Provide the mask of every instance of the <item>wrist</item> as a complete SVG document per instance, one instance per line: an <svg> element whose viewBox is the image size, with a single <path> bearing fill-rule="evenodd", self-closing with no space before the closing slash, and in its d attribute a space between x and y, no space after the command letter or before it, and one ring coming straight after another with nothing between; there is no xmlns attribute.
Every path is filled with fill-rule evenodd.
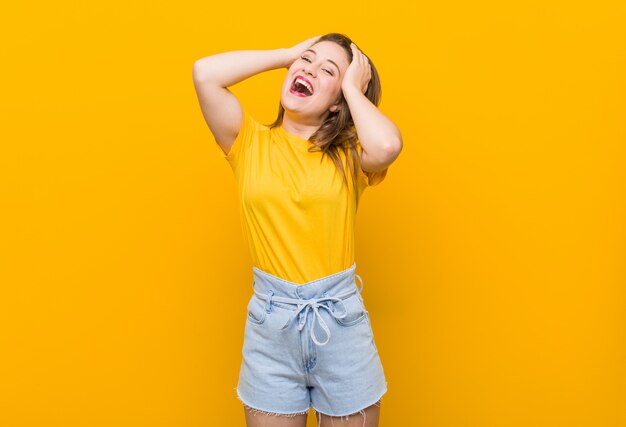
<svg viewBox="0 0 626 427"><path fill-rule="evenodd" d="M280 48L282 49L277 49L279 55L281 59L281 63L283 68L289 68L292 64L297 58L297 55L289 48Z"/></svg>
<svg viewBox="0 0 626 427"><path fill-rule="evenodd" d="M342 85L342 90L345 98L352 97L358 95L362 95L364 96L363 92L356 86L351 84L349 84L344 87Z"/></svg>

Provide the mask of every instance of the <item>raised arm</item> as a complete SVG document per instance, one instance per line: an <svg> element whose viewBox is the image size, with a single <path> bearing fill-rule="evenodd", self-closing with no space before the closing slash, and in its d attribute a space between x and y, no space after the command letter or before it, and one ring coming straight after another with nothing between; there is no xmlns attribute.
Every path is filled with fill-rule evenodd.
<svg viewBox="0 0 626 427"><path fill-rule="evenodd" d="M342 83L343 94L348 104L362 148L361 159L362 170L369 173L382 172L388 168L398 157L403 147L402 137L397 126L364 95L371 76L371 70L368 58L353 44L351 48L353 52L353 59L344 76Z"/></svg>
<svg viewBox="0 0 626 427"><path fill-rule="evenodd" d="M193 79L196 92L204 118L218 144L227 155L240 130L243 118L242 108L238 100L227 88L233 85L261 72L290 66L300 53L313 43L319 37L314 37L291 48L284 48L269 50L244 50L221 53L198 59L193 65Z"/></svg>

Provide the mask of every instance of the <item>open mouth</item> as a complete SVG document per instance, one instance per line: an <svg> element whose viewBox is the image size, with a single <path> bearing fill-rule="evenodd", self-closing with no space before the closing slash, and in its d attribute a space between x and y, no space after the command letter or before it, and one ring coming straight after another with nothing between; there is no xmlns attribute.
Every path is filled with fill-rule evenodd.
<svg viewBox="0 0 626 427"><path fill-rule="evenodd" d="M313 89L311 84L306 80L300 76L297 76L294 80L290 88L290 92L296 96L305 97L313 95Z"/></svg>

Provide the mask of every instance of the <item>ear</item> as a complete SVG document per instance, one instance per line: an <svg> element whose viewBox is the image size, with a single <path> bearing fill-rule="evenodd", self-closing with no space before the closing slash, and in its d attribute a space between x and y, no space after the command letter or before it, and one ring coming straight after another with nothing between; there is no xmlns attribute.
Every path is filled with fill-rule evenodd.
<svg viewBox="0 0 626 427"><path fill-rule="evenodd" d="M335 112L337 112L342 108L338 105L340 104L335 104L331 106L329 110L334 113Z"/></svg>

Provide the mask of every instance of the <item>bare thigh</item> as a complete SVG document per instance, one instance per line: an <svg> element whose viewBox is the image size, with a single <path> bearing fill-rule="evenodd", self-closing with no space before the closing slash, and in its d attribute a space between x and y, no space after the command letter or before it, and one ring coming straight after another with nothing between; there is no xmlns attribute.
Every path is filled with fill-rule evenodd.
<svg viewBox="0 0 626 427"><path fill-rule="evenodd" d="M319 427L378 427L380 414L380 401L352 415L341 417L333 417L319 413L316 416Z"/></svg>
<svg viewBox="0 0 626 427"><path fill-rule="evenodd" d="M293 416L275 415L262 413L248 408L244 406L245 418L247 427L306 427L307 414L300 414Z"/></svg>

